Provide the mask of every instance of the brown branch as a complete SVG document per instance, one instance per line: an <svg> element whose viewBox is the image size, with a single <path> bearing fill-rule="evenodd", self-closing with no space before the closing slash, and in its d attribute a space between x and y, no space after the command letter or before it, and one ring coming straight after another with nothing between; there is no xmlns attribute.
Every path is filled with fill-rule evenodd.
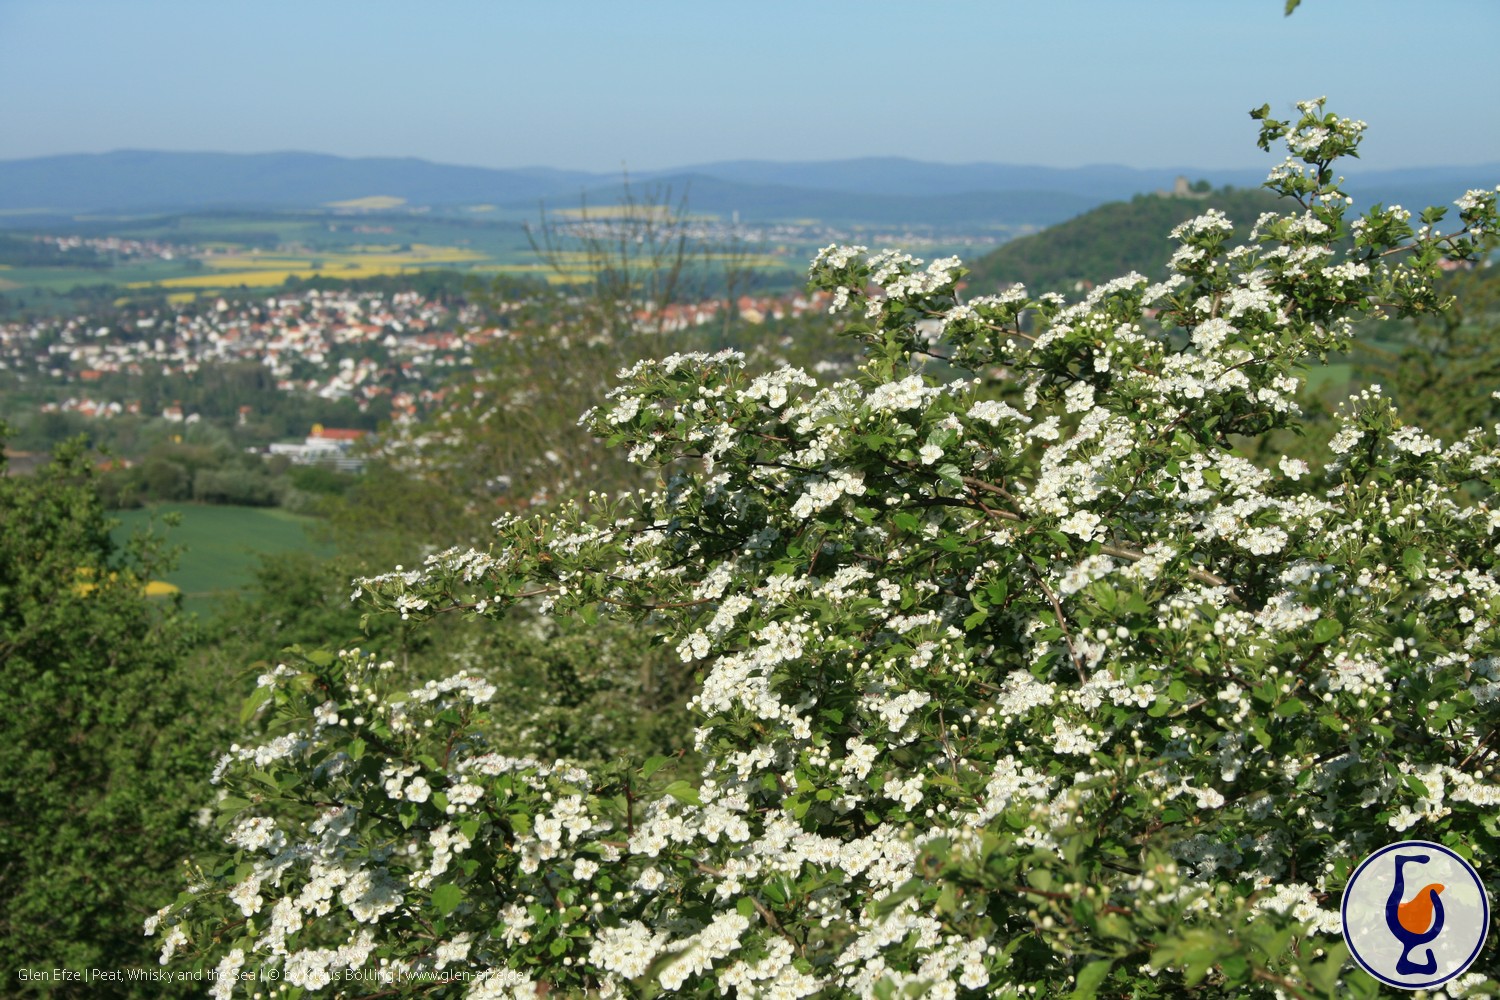
<svg viewBox="0 0 1500 1000"><path fill-rule="evenodd" d="M1019 505L1018 499L1002 486L984 481L970 476L963 476L962 481L968 486L998 495L1010 502ZM1017 521L1021 519L1019 515L1013 515Z"/></svg>
<svg viewBox="0 0 1500 1000"><path fill-rule="evenodd" d="M1486 751L1486 745L1495 734L1497 730L1492 730L1485 735L1467 756L1466 755L1457 767L1461 769L1469 763L1477 755L1483 755Z"/></svg>
<svg viewBox="0 0 1500 1000"><path fill-rule="evenodd" d="M1009 891L1034 895L1056 901L1073 902L1074 897L1066 893L1044 890L1030 886L1012 885L1003 888ZM1102 908L1102 912L1129 916L1134 914L1131 909L1111 904L1105 904Z"/></svg>
<svg viewBox="0 0 1500 1000"><path fill-rule="evenodd" d="M1056 614L1058 623L1081 681L1088 683L1088 673L1074 644L1066 622L1066 618L1057 597L1045 580L1040 570L1028 554L1023 554L1023 558L1031 570L1033 577L1049 600Z"/></svg>
<svg viewBox="0 0 1500 1000"><path fill-rule="evenodd" d="M975 478L966 476L961 480L971 488L986 491L1002 497L1013 503L1020 505L1018 499L1004 487ZM1145 558L1145 553L1114 545L1101 545L1101 552L1133 562L1138 562ZM1190 577L1198 582L1217 587L1227 587L1227 581L1221 577L1203 570L1194 568L1189 570ZM1019 523L1030 523L1027 518L1008 510L990 508L980 503L981 508L990 516ZM1235 595L1231 595L1231 599L1237 603L1244 603Z"/></svg>
<svg viewBox="0 0 1500 1000"><path fill-rule="evenodd" d="M949 740L945 715L941 707L938 711L939 721L939 736L948 758L949 765L956 782L959 779L957 756Z"/></svg>

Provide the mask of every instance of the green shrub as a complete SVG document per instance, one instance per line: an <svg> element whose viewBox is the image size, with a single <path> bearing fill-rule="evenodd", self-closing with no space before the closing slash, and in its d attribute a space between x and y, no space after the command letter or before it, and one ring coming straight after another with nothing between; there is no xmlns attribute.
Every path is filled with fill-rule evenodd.
<svg viewBox="0 0 1500 1000"><path fill-rule="evenodd" d="M209 799L203 788L203 754L224 738L223 720L210 706L223 702L222 689L206 694L179 666L191 635L174 604L147 599L142 585L164 567L158 553L143 549L123 555L114 550L86 448L77 441L59 448L50 463L31 476L9 476L0 468L0 826L0 964L6 971L8 996L38 990L97 996L104 986L28 984L17 978L21 969L141 967L155 962L139 936L139 922L180 874L182 860L205 842L196 818ZM157 993L156 987L114 989L117 995Z"/></svg>
<svg viewBox="0 0 1500 1000"><path fill-rule="evenodd" d="M633 365L584 426L661 477L661 487L499 520L490 547L451 549L358 584L357 598L404 621L535 612L592 629L611 619L639 620L696 671L694 758L621 759L587 769L512 749L530 718L506 694L504 661L413 686L394 667L352 650L269 671L248 706L265 732L220 758L218 820L229 845L151 925L173 967L271 977L294 988L371 995L1101 996L1122 997L1376 996L1339 939L1338 896L1354 864L1378 847L1413 836L1445 844L1488 872L1500 853L1493 743L1500 713L1499 442L1490 428L1444 444L1405 424L1374 389L1349 401L1320 459L1253 464L1236 445L1295 428L1304 366L1347 345L1354 316L1435 309L1438 260L1485 254L1498 221L1493 191L1465 194L1454 232L1441 237L1393 208L1350 221L1331 164L1355 150L1365 125L1326 113L1317 100L1292 124L1262 119L1261 145L1284 138L1292 155L1269 182L1293 206L1232 247L1229 220L1212 211L1182 224L1165 281L1128 274L1073 304L1019 290L962 302L960 262L830 246L814 261L813 284L833 292L867 358L856 376L827 384L790 366L752 377L739 353L683 354ZM1454 990L1495 990L1489 956Z"/></svg>

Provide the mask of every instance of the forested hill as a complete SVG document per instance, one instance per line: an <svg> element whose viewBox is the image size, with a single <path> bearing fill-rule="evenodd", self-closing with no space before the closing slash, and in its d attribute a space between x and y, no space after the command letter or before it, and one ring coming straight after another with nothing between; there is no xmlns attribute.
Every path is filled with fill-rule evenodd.
<svg viewBox="0 0 1500 1000"><path fill-rule="evenodd" d="M1156 280L1165 276L1165 267L1176 245L1168 235L1175 226L1212 208L1224 211L1243 237L1262 212L1286 207L1272 194L1258 189L1225 189L1200 197L1139 195L1127 202L1111 202L1041 232L1014 240L970 264L972 272L968 280L971 295L988 294L1009 283L1020 282L1033 291L1070 291L1081 281L1099 283L1135 270Z"/></svg>

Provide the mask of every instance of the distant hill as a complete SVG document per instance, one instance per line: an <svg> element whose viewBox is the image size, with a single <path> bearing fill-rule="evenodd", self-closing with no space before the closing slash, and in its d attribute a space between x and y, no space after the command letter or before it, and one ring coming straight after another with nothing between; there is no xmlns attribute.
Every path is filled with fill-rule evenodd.
<svg viewBox="0 0 1500 1000"><path fill-rule="evenodd" d="M1262 212L1283 209L1286 204L1266 190L1220 190L1201 198L1140 195L1128 201L1108 203L1044 231L1014 240L970 264L969 295L988 294L1009 283L1020 282L1033 292L1072 289L1079 280L1098 284L1134 270L1155 280L1166 277L1166 265L1177 246L1168 235L1175 226L1214 207L1226 213L1240 235L1246 234Z"/></svg>
<svg viewBox="0 0 1500 1000"><path fill-rule="evenodd" d="M1415 214L1429 205L1447 206L1452 214L1453 201L1470 188L1494 189L1500 182L1500 163L1468 167L1437 167L1349 173L1345 189L1355 200L1357 206L1367 207L1378 201L1386 206L1400 204Z"/></svg>
<svg viewBox="0 0 1500 1000"><path fill-rule="evenodd" d="M11 224L50 223L73 214L150 213L215 210L274 210L361 207L379 199L387 208L398 199L408 208L492 204L531 215L540 199L559 207L575 205L583 195L593 204L610 204L620 197L621 176L545 169L509 170L446 166L415 159L353 159L306 153L232 154L127 151L0 162L0 212L10 213ZM1052 224L1092 207L1099 199L1045 188L990 190L953 187L966 179L938 167L935 176L912 190L835 190L679 171L663 171L631 176L638 189L669 186L676 196L687 194L691 211L728 215L737 211L747 220L768 221L812 218L827 222L879 225L958 225L1020 227ZM822 178L830 165L812 165L811 175ZM796 178L798 165L787 165L786 176Z"/></svg>
<svg viewBox="0 0 1500 1000"><path fill-rule="evenodd" d="M871 157L822 162L729 161L640 175L646 178L669 174L689 174L758 185L777 185L816 190L878 195L937 196L989 191L1057 193L1078 196L1094 205L1170 188L1178 176L1207 179L1216 187L1259 188L1275 159L1268 155L1261 166L1236 169L1215 169L1187 166L1140 168L1109 164L1068 168L992 163L940 164L895 157ZM1500 185L1500 163L1365 171L1356 163L1345 167L1348 191L1360 204L1397 203L1413 209L1431 204L1449 204L1467 189Z"/></svg>
<svg viewBox="0 0 1500 1000"><path fill-rule="evenodd" d="M226 209L315 210L337 203L400 203L407 209L494 205L531 214L541 198L556 206L574 205L585 190L596 204L618 197L620 175L544 168L498 169L445 165L414 158L351 158L299 152L243 154L124 151L101 154L76 154L0 162L0 225L44 225L72 215L165 213ZM679 193L686 187L691 210L724 214L738 211L748 222L805 219L857 224L1026 227L1055 223L1104 202L1169 187L1177 175L1246 187L1259 186L1265 169L1206 170L1189 167L1142 169L1113 165L1062 168L984 163L938 165L894 156L817 162L733 161L631 174L641 185L669 184ZM1500 184L1500 164L1467 167L1438 167L1350 174L1349 189L1360 202L1400 202L1410 208L1450 201L1468 188Z"/></svg>
<svg viewBox="0 0 1500 1000"><path fill-rule="evenodd" d="M103 154L80 154L0 162L0 211L49 211L57 213L154 212L226 208L270 209L315 208L334 202L382 196L402 199L416 206L528 200L578 191L601 180L599 175L542 168L507 170L442 165L412 158L349 158L307 153L232 154L123 151Z"/></svg>
<svg viewBox="0 0 1500 1000"><path fill-rule="evenodd" d="M1265 170L1207 170L1191 167L1135 168L1117 165L1094 165L1072 168L986 163L940 164L895 157L874 157L822 162L727 161L691 167L678 172L709 176L751 184L785 185L817 190L883 195L922 196L951 195L980 191L1041 192L1068 194L1086 199L1092 204L1171 187L1177 176L1208 177L1218 184L1256 186L1264 180Z"/></svg>
<svg viewBox="0 0 1500 1000"><path fill-rule="evenodd" d="M656 174L642 181L670 190L674 199L684 194L691 211L761 220L817 219L832 224L975 226L1047 226L1074 216L1098 204L1095 199L1053 190L974 190L936 194L880 194L846 190L816 189L779 184L738 182L704 174ZM619 193L618 181L587 192L589 204L605 204Z"/></svg>

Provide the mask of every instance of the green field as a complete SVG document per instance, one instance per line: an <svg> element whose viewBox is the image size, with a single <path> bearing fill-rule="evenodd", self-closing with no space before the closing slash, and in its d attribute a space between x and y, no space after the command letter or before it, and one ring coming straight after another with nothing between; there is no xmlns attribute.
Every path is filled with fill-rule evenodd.
<svg viewBox="0 0 1500 1000"><path fill-rule="evenodd" d="M7 287L14 289L30 288L64 293L78 286L109 285L125 286L131 283L160 281L173 278L187 277L204 273L204 269L193 261L137 261L108 268L65 267L12 267L3 272Z"/></svg>
<svg viewBox="0 0 1500 1000"><path fill-rule="evenodd" d="M270 508L184 504L162 504L139 510L125 511L114 514L122 523L114 529L114 538L121 543L136 529L145 529L154 517L158 521L154 530L165 535L170 544L183 547L178 568L164 578L182 590L186 609L202 614L211 613L215 601L253 583L254 569L259 555L298 549L317 552L324 551L306 531L317 519ZM161 516L171 512L181 513L182 523L174 529L160 525Z"/></svg>
<svg viewBox="0 0 1500 1000"><path fill-rule="evenodd" d="M193 290L200 294L277 287L290 275L353 279L430 269L464 271L485 278L500 273L545 278L547 269L538 260L523 225L537 223L536 213L494 209L481 214L430 215L402 212L352 215L322 212L249 213L209 212L134 218L76 218L59 228L86 237L115 236L192 247L187 256L172 260L123 260L104 267L15 264L0 269L0 292L63 295L100 285L116 288L122 297L172 291L180 302ZM777 252L796 264L772 255L753 255L758 279L785 287L800 282L801 267L817 247L811 244ZM31 238L28 230L14 232L24 240ZM0 236L7 231L0 217Z"/></svg>

